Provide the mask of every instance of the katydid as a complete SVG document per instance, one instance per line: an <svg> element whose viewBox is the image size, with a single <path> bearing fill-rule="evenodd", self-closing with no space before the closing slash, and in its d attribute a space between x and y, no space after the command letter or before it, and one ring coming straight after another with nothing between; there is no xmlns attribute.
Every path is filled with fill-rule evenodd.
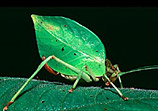
<svg viewBox="0 0 158 111"><path fill-rule="evenodd" d="M79 81L82 79L87 82L98 81L101 79L105 82L105 85L112 85L117 92L120 97L124 100L128 100L128 98L123 95L119 89L115 86L113 82L115 82L117 78L118 78L121 88L123 88L122 82L120 76L130 73L138 71L153 69L158 69L158 65L148 66L143 67L135 69L125 72L121 72L118 66L119 65L112 65L112 64L109 59L106 58L106 54L104 46L99 38L91 31L77 22L73 20L64 17L58 16L44 16L34 15L34 14L30 16L32 17L35 29L37 43L39 54L43 61L41 63L36 70L32 75L16 93L4 108L3 111L7 110L8 106L13 103L21 92L25 87L35 76L40 70L43 66L51 73L55 75L59 74L63 77L67 79L73 80L75 81L72 87L68 92L72 92L76 87Z"/></svg>

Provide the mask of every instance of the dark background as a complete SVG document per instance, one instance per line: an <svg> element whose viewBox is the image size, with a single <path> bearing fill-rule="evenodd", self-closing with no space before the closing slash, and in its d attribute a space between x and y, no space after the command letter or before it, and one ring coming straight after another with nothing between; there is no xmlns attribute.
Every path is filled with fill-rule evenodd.
<svg viewBox="0 0 158 111"><path fill-rule="evenodd" d="M38 52L36 44L34 27L31 18L31 14L50 15L55 16L62 16L70 18L76 21L85 26L94 32L101 40L105 46L107 57L114 63L112 64L118 63L121 70L123 71L127 71L131 69L147 65L153 65L158 64L158 26L158 8L132 7L128 8L110 7L105 7L98 8L92 7L86 8L80 7L76 8L70 7L60 7L48 8L34 7L36 8L26 7L21 8L19 7L0 7L0 52L1 50L0 59L0 65L1 63L0 72L0 76L15 77L22 77L26 78L30 77L33 72L41 62ZM130 74L122 76L123 82L125 87L132 87L150 89L158 89L158 70L152 70L148 71L144 71ZM57 81L61 82L70 83L59 76L56 77L50 74L43 68L38 74L38 78L42 80ZM95 85L98 85L98 86L104 82L99 82ZM83 83L82 85L87 85L88 84ZM94 85L96 84L94 83L88 85ZM118 82L115 83L118 85Z"/></svg>

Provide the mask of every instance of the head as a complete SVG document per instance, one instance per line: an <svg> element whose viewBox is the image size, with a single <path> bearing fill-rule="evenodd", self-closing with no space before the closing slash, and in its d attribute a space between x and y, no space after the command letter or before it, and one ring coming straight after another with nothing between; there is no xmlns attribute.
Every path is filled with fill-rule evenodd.
<svg viewBox="0 0 158 111"><path fill-rule="evenodd" d="M119 70L118 64L112 65L112 64L109 59L107 59L105 60L106 70L106 74L109 78L111 81L111 82L115 82L118 77L118 75L117 77L118 73L122 72ZM105 83L106 81L106 85L109 85L109 83L105 77L103 76L102 78Z"/></svg>

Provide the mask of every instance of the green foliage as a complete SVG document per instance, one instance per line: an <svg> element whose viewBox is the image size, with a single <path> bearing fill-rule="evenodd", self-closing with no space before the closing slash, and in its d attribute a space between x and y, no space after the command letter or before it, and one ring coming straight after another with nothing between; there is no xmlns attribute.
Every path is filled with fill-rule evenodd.
<svg viewBox="0 0 158 111"><path fill-rule="evenodd" d="M54 55L60 59L73 66L79 69L80 69L85 65L87 65L92 71L96 76L102 76L105 72L105 59L106 57L105 50L104 46L98 37L91 31L85 27L81 25L75 21L64 17L58 16L43 16L33 15L30 17L32 17L34 24L36 34L36 38L39 51L40 57L45 56L46 58L49 56ZM66 75L76 75L76 73L75 73L66 67L59 63L51 59L48 63L49 66L56 71L62 73Z"/></svg>
<svg viewBox="0 0 158 111"><path fill-rule="evenodd" d="M116 111L117 110L126 111L128 110L133 111L137 110L148 111L156 111L158 108L158 91L154 90L126 89L120 89L129 99L128 101L124 101L116 94L114 89L112 88L105 88L105 89L98 87L79 87L71 93L68 93L68 89L70 89L72 85L66 85L62 83L58 83L45 81L36 80L32 80L13 104L9 106L8 111L56 111L61 110L65 111L70 110L68 111L80 110L84 111L89 110L97 110L101 111L108 110ZM0 80L0 110L2 111L2 109L10 99L13 96L26 80L27 79L17 78L13 78L1 77Z"/></svg>

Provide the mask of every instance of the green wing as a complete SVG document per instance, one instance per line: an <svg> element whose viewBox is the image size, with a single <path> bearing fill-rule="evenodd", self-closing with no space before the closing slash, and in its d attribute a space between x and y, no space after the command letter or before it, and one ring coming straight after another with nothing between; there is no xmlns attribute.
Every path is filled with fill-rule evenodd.
<svg viewBox="0 0 158 111"><path fill-rule="evenodd" d="M31 16L33 20L36 34L36 38L40 57L44 56L47 57L51 55L54 55L64 61L79 69L80 69L85 65L87 65L93 72L96 76L100 76L105 73L105 61L106 55L104 46L100 40L95 34L85 27L81 25L73 20L64 17L58 16L45 16L31 15ZM62 73L66 75L76 75L75 73L66 67L60 64L53 60L50 60L48 63L49 66L56 71Z"/></svg>

